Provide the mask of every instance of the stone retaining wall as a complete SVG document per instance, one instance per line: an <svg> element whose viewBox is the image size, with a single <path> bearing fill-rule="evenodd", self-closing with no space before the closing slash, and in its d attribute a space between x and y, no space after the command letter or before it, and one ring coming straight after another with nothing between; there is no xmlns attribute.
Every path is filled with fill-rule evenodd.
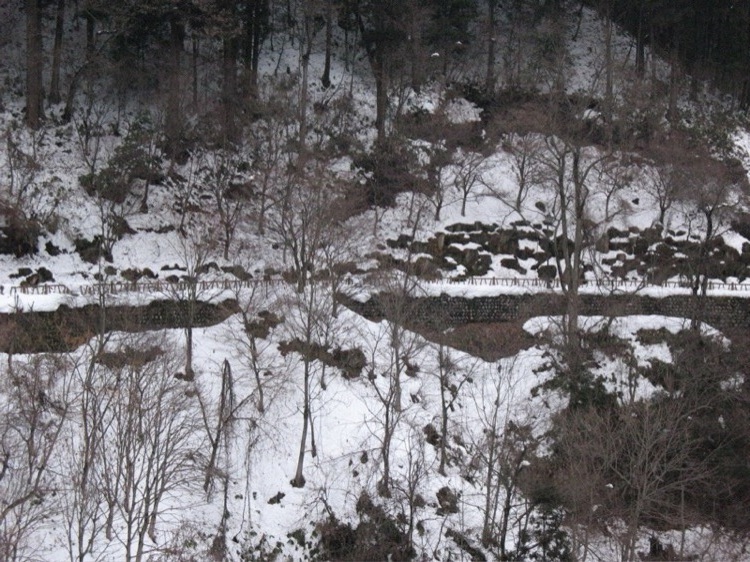
<svg viewBox="0 0 750 562"><path fill-rule="evenodd" d="M69 351L81 345L98 333L102 320L99 305L89 305L79 308L72 308L62 305L56 311L0 314L0 352L28 353ZM104 330L133 332L186 327L189 317L186 302L172 301L155 301L142 307L123 306L108 306L104 318ZM192 326L197 327L216 325L238 310L236 301L228 300L218 304L200 302L194 303Z"/></svg>
<svg viewBox="0 0 750 562"><path fill-rule="evenodd" d="M440 328L479 322L509 322L523 320L536 316L564 314L565 308L565 297L560 294L538 294L533 294L467 298L446 296L413 298L404 303L384 295L377 295L365 303L348 300L343 304L366 317L376 319L403 313L405 321ZM713 297L699 298L691 296L679 295L658 298L634 295L581 295L581 315L621 316L630 315L659 315L689 318L696 317L719 329L734 329L750 327L750 299L731 297Z"/></svg>

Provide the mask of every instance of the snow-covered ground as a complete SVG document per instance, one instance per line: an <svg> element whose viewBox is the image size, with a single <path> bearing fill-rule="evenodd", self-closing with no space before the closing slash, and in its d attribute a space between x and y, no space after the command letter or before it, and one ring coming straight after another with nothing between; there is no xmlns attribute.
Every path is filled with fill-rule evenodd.
<svg viewBox="0 0 750 562"><path fill-rule="evenodd" d="M542 439L553 415L565 406L565 398L553 392L534 392L552 376L545 355L550 351L544 340L495 364L440 346L406 330L397 336L402 355L396 354L392 321L370 322L344 308L330 316L330 286L321 283L301 294L282 282L251 289L203 292L203 301L236 297L255 321L262 310L284 318L266 337L250 338L239 314L193 334L195 381L174 380L173 374L184 368L186 337L182 330L114 336L105 349L112 352L126 346L160 346L165 364L149 361L155 377L169 387L174 402L149 402L142 419L171 415L196 431L182 440L184 459L175 470L183 476L163 496L152 528L146 515L135 522L146 530L144 560L207 560L215 537L223 534L232 560L314 558L321 527L334 521L355 526L364 519L362 499L370 496L402 527L413 518L413 543L419 557L444 561L471 558L445 530L455 530L479 548L489 492L485 483L488 436L515 427L529 428L528 440ZM102 208L79 187L79 177L88 171L74 126L51 126L40 138L19 130L11 134L26 152L36 149L41 168L34 182L54 187L56 212L61 218L54 232L40 236L38 254L24 257L0 256L0 312L41 311L96 302L98 297L80 291L98 281L122 281L121 271L150 269L161 280L189 266L201 232L187 245L178 231L161 228L179 223L172 189L153 185L149 213L141 213L135 200L119 211L135 231L113 244L113 262L87 263L75 252L74 240L98 235L103 228ZM87 376L95 376L103 423L137 422L106 404L109 395L135 408L139 397L117 394L124 370L94 362L98 342L94 340L63 356L59 380L44 391L72 400L61 434L61 453L50 460L50 494L33 507L43 515L19 543L24 559L56 562L75 558L78 537L92 538L86 560L122 561L135 529L128 530L128 510L117 504L109 534L105 519L107 494L126 481L113 481L122 444L105 436L92 497L82 498L78 456L82 450ZM511 155L500 145L482 164L481 178L464 203L456 182L460 165L444 169L445 198L438 221L433 218L435 200L423 195L400 194L395 208L367 211L348 220L349 257L364 270L374 269L372 254L405 232L423 241L457 223L509 224L522 219L542 224L558 196L547 188L531 186L520 209L512 206L518 187ZM649 228L659 216L653 195L635 180L623 186L605 206L608 184L603 176L592 179L588 219L597 226L597 235L608 226ZM222 266L240 265L257 280L269 272L275 280L289 267L289 255L271 236L258 234L253 221L241 222L228 260L215 248L206 260ZM592 91L600 69L602 24L587 8L575 42L571 42L570 92ZM667 344L642 344L635 335L642 329L678 331L686 325L684 319L634 316L616 319L608 329L628 343L639 366L671 359ZM283 344L305 337L305 326L314 319L315 338L329 349L360 350L368 362L359 377L345 378L340 369L315 360L306 364L301 353L279 351ZM333 92L351 91L357 114L365 123L374 119L373 86L365 68L353 75L337 60L332 70ZM597 373L607 378L607 388L640 402L660 391L653 383L628 371L619 360L601 356ZM406 105L426 111L445 110L451 122L478 121L481 111L464 99L445 101L444 92L429 90L411 97ZM549 288L438 282L421 284L424 293L475 297L511 292L545 291ZM33 294L15 290L20 267L36 271L44 266L69 293ZM303 445L305 487L292 487L302 439L306 368L310 378L310 429ZM668 209L666 224L672 230L695 228L695 208L686 202ZM519 545L525 500L516 489L506 543L508 550ZM232 374L232 401L238 407L217 437L227 364ZM438 432L447 411L448 462L440 474L440 446L426 442L426 427ZM106 294L107 303L139 305L171 294L126 292ZM289 48L263 62L266 76L278 68L298 68L299 52ZM689 532L687 552L696 552L719 535L701 527ZM213 439L221 441L209 495L204 488L204 469ZM487 277L538 280L536 274L511 272L495 260ZM554 328L556 318L541 317L529 320L523 328L533 336ZM602 538L589 554L599 560L615 560L614 541ZM388 453L392 485L389 498L378 498L378 483L383 477L384 453ZM739 157L750 171L749 133L740 130L735 137ZM359 174L350 158L341 158L332 171L350 182ZM640 295L690 294L687 288L635 287ZM365 299L378 285L355 277L350 289ZM52 204L48 192L29 194L28 205L42 210ZM11 376L2 385L4 414L13 415ZM35 365L35 357L2 355L0 365ZM735 232L726 232L722 238L739 252L748 240ZM624 60L631 39L616 33L615 54ZM113 152L117 137L102 136L102 161ZM442 505L446 487L456 498L456 513ZM128 459L144 470L146 455L134 450ZM52 407L45 407L51 426L64 417ZM650 531L644 528L637 547L647 552ZM712 288L710 295L743 295L728 288ZM317 73L322 67L322 56L314 53L309 64ZM232 278L230 274L211 270L201 279ZM394 364L405 360L410 367L393 378ZM581 318L581 324L595 330L600 318ZM372 143L374 130L365 128L359 141ZM727 545L723 559L744 560ZM513 469L519 471L531 461L519 456ZM0 153L0 168L7 168L8 151ZM323 322L311 311L317 305L326 314ZM331 95L314 87L313 99ZM592 283L582 287L582 292L602 290ZM704 554L703 560L716 560L715 550ZM55 256L46 247L49 242L61 251ZM503 503L503 490L492 501ZM676 545L680 539L661 534ZM407 252L390 251L403 259Z"/></svg>

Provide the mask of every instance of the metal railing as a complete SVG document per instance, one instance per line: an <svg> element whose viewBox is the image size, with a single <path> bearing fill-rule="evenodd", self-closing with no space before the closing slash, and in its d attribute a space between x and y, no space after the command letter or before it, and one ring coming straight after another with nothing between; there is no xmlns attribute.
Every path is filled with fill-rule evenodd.
<svg viewBox="0 0 750 562"><path fill-rule="evenodd" d="M187 281L110 282L92 283L69 286L58 283L42 283L34 285L0 286L0 295L8 288L10 295L17 294L48 295L52 294L85 295L133 293L141 293L162 294L166 296L183 293L192 288L201 292L212 290L231 290L287 283L283 278L270 278L266 279L197 281L193 284ZM422 285L460 285L528 288L547 290L561 290L560 279L549 280L529 278L503 277L471 277L463 279L444 278L433 280L419 280ZM579 286L584 291L588 288L602 288L612 290L636 290L648 287L675 289L690 289L692 285L688 280L676 281L651 282L644 280L625 280L614 278L601 278L584 282ZM707 289L750 293L750 281L741 283L716 281L707 282Z"/></svg>
<svg viewBox="0 0 750 562"><path fill-rule="evenodd" d="M193 288L197 291L220 290L234 290L256 286L263 286L287 282L279 278L272 279L228 280L199 281L192 283L187 281L117 282L107 282L83 284L72 286L60 284L44 284L11 286L9 290L10 294L34 294L38 295L57 294L73 294L88 295L128 293L154 293L168 295L181 293ZM4 292L0 288L0 293Z"/></svg>
<svg viewBox="0 0 750 562"><path fill-rule="evenodd" d="M549 289L562 289L560 279L549 280L526 278L478 277L472 277L463 279L452 279L448 278L424 281L423 284L444 285L492 286ZM601 278L594 280L588 280L580 284L580 289L595 288L634 290L649 287L677 289L689 289L693 286L689 280L656 282L644 280L626 280L614 278ZM708 281L707 290L723 290L741 292L750 292L750 281L741 283L717 281Z"/></svg>

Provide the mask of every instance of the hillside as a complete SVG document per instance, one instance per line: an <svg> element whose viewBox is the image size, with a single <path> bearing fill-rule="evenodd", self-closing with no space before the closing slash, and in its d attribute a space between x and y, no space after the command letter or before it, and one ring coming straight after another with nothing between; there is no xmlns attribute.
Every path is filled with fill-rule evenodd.
<svg viewBox="0 0 750 562"><path fill-rule="evenodd" d="M655 19L648 42L633 35L629 3L496 2L203 2L195 1L46 3L31 0L2 3L0 97L0 334L0 559L9 561L402 560L747 560L750 492L746 323L737 305L724 317L712 299L750 298L750 124L741 108L748 100L721 79L698 72L721 62L683 46L670 58L664 36L675 22ZM520 312L498 299L499 319L453 314L439 299L473 300L501 295L528 298ZM644 313L632 303L680 297L680 316Z"/></svg>

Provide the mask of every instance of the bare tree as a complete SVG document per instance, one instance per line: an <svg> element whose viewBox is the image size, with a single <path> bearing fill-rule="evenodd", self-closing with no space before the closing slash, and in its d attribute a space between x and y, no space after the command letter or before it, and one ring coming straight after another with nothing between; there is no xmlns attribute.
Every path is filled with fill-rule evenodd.
<svg viewBox="0 0 750 562"><path fill-rule="evenodd" d="M232 330L232 337L237 342L239 350L238 360L252 375L254 382L253 401L255 408L260 415L264 414L269 403L278 392L280 384L277 371L284 369L274 359L273 353L275 345L269 337L272 330L285 320L273 312L278 304L268 286L253 282L248 289L239 289L234 293L238 304L242 327L241 331Z"/></svg>
<svg viewBox="0 0 750 562"><path fill-rule="evenodd" d="M200 479L201 467L197 461L204 444L198 401L189 383L177 379L174 375L177 370L177 358L167 350L168 341L154 347L152 338L149 346L131 341L103 357L117 383L101 391L113 393L112 402L104 421L98 429L106 448L102 463L103 493L114 510L108 514L107 529L108 536L115 536L125 548L125 560L139 562L144 560L150 549L148 541L157 542L157 524L167 506L180 505L179 496L192 489Z"/></svg>
<svg viewBox="0 0 750 562"><path fill-rule="evenodd" d="M465 216L466 210L466 205L469 197L476 187L483 182L482 176L486 172L487 168L486 156L477 152L471 152L465 153L459 148L453 158L454 165L452 169L453 175L452 184L459 194L461 202L461 216Z"/></svg>
<svg viewBox="0 0 750 562"><path fill-rule="evenodd" d="M666 230L667 226L666 215L676 199L679 195L682 188L678 173L677 173L673 165L667 164L648 166L644 171L644 180L641 185L645 192L649 194L654 200L659 210L658 223Z"/></svg>
<svg viewBox="0 0 750 562"><path fill-rule="evenodd" d="M43 105L43 88L42 79L44 58L42 36L42 5L41 0L25 0L26 18L26 112L25 121L30 128L35 129L39 127L44 116Z"/></svg>
<svg viewBox="0 0 750 562"><path fill-rule="evenodd" d="M235 236L237 228L243 216L250 196L252 176L248 171L249 164L243 161L240 153L224 151L212 151L206 155L205 166L202 170L201 183L213 199L221 231L221 238L224 259L228 261L230 248Z"/></svg>
<svg viewBox="0 0 750 562"><path fill-rule="evenodd" d="M733 217L741 204L744 197L737 186L724 177L709 172L705 175L696 173L689 181L688 190L688 205L693 208L687 212L688 234L698 234L700 241L688 260L688 266L691 279L691 288L693 295L706 297L709 280L710 255L712 246L721 235L726 232Z"/></svg>
<svg viewBox="0 0 750 562"><path fill-rule="evenodd" d="M338 297L339 293L347 294L348 286L352 279L351 274L356 263L363 244L362 237L366 234L352 222L338 223L337 227L330 230L329 234L320 249L320 264L324 270L321 275L334 297L332 305L332 316L338 316L339 308L339 301Z"/></svg>
<svg viewBox="0 0 750 562"><path fill-rule="evenodd" d="M304 153L307 145L308 127L309 85L309 69L314 40L321 27L320 23L327 9L323 0L309 0L302 4L298 35L299 57L299 64L301 75L298 106L299 110L299 136L298 141L300 153Z"/></svg>
<svg viewBox="0 0 750 562"><path fill-rule="evenodd" d="M21 148L23 140L9 130L5 134L4 170L6 179L5 188L0 191L0 211L8 222L19 227L36 229L42 226L50 227L55 225L58 206L62 198L61 186L56 179L45 180L41 179L43 169L47 160L47 156L42 149L45 140L43 131L30 131L27 136L31 150L26 151Z"/></svg>
<svg viewBox="0 0 750 562"><path fill-rule="evenodd" d="M554 225L554 233L555 257L560 275L560 283L567 302L564 333L572 351L578 349L578 320L580 304L579 288L584 274L583 253L587 244L593 242L586 237L592 224L589 212L590 199L593 193L590 185L592 176L605 156L591 149L586 149L573 134L564 138L549 135L545 138L543 151L540 155L540 165L548 184L554 195L554 202L550 212Z"/></svg>
<svg viewBox="0 0 750 562"><path fill-rule="evenodd" d="M565 415L558 443L566 460L563 469L556 472L566 502L571 508L571 515L585 525L621 519L625 524L625 530L616 536L623 561L639 560L636 548L640 527L646 521L673 525L680 522L681 505L687 492L706 485L711 479L710 457L697 454L702 438L691 429L692 423L708 405L704 396L701 403L676 395L656 397L648 402L640 402L613 410L592 408Z"/></svg>
<svg viewBox="0 0 750 562"><path fill-rule="evenodd" d="M406 545L413 546L415 539L415 531L420 522L418 518L420 510L427 506L423 493L430 467L425 457L425 441L422 432L415 428L410 426L405 445L405 460L401 477L394 477L392 486L394 499L400 509L396 519L406 528L404 532Z"/></svg>
<svg viewBox="0 0 750 562"><path fill-rule="evenodd" d="M394 335L394 324L388 324L380 327L376 335L368 335L370 370L367 375L376 396L379 409L372 411L373 416L377 421L377 429L373 432L379 442L382 467L382 474L377 486L379 495L390 498L392 485L391 470L391 456L393 439L402 414L401 395L401 378L403 374L403 359L396 356L395 351L390 339L395 335L398 339L394 346L400 348L403 344L400 331L396 330Z"/></svg>
<svg viewBox="0 0 750 562"><path fill-rule="evenodd" d="M435 209L434 216L434 221L439 221L442 210L445 202L446 190L446 170L451 164L450 152L444 140L430 145L427 151L426 175L432 195L431 198Z"/></svg>
<svg viewBox="0 0 750 562"><path fill-rule="evenodd" d="M202 398L199 391L198 396L201 413L210 447L210 453L205 472L203 488L209 501L213 491L213 482L217 472L217 459L220 447L227 439L238 408L235 392L231 366L229 361L225 359L221 367L221 387L219 393L218 402L215 407L215 412L210 414L206 399ZM215 418L213 424L209 418L213 413Z"/></svg>
<svg viewBox="0 0 750 562"><path fill-rule="evenodd" d="M55 29L52 53L52 61L50 75L50 86L48 94L49 103L56 104L61 101L60 90L60 72L62 53L63 38L65 19L65 0L57 0L56 4Z"/></svg>
<svg viewBox="0 0 750 562"><path fill-rule="evenodd" d="M610 155L601 159L596 166L596 172L599 182L599 195L604 196L604 216L600 218L596 223L609 221L628 208L628 203L623 200L622 193L626 188L630 186L633 180L633 174L631 169L623 163L622 159L614 155Z"/></svg>
<svg viewBox="0 0 750 562"><path fill-rule="evenodd" d="M304 463L309 435L312 457L317 456L313 419L315 397L323 388L326 365L318 359L319 351L328 349L333 337L335 321L332 312L333 294L317 282L313 281L306 284L302 290L289 297L286 304L288 312L284 326L289 333L291 343L301 356L302 378L302 428L298 458L294 477L291 481L292 487L304 487L306 481L304 475Z"/></svg>
<svg viewBox="0 0 750 562"><path fill-rule="evenodd" d="M106 421L112 402L113 394L105 390L110 384L108 371L98 363L111 336L107 331L107 308L106 295L102 289L99 294L99 320L96 337L91 340L71 371L77 392L73 404L73 419L65 453L66 465L62 472L69 483L68 493L64 497L63 518L67 533L67 546L71 562L82 562L96 551L98 538L105 530L107 508L114 509L114 504L107 505L103 494L102 467L104 448L103 436L106 432Z"/></svg>
<svg viewBox="0 0 750 562"><path fill-rule="evenodd" d="M30 546L27 541L31 533L37 530L56 510L56 496L60 483L55 476L60 464L59 459L63 444L63 431L69 417L72 398L71 378L67 376L66 358L52 355L39 355L23 361L9 357L0 392L0 407L2 411L0 418L0 557L11 562L25 560Z"/></svg>
<svg viewBox="0 0 750 562"><path fill-rule="evenodd" d="M254 178L253 185L253 197L256 206L258 234L265 234L267 217L269 210L277 199L274 192L281 189L285 178L287 168L291 163L292 154L288 147L295 125L283 101L289 101L287 92L279 86L267 95L270 99L265 106L266 117L250 125L252 160Z"/></svg>
<svg viewBox="0 0 750 562"><path fill-rule="evenodd" d="M221 484L223 508L220 524L211 546L211 552L216 559L224 559L227 555L227 535L229 520L232 515L229 509L229 485L235 470L233 448L238 439L244 438L245 454L249 456L257 442L267 413L284 387L286 365L280 365L274 354L274 343L268 338L270 331L283 321L264 308L264 303L270 306L276 301L269 301L267 289L261 291L259 284L254 284L247 290L238 288L235 293L240 309L241 321L239 331L236 324L228 328L228 338L239 346L237 357L241 368L233 368L226 358L220 368L221 383L218 397L209 390L213 385L198 384L198 397L201 409L201 415L209 443L210 450L205 468L204 489L208 500L212 499L217 479ZM245 435L241 435L241 428L245 428Z"/></svg>
<svg viewBox="0 0 750 562"><path fill-rule="evenodd" d="M78 151L86 167L87 173L92 176L100 169L102 158L106 157L105 150L102 140L107 119L111 110L110 105L96 98L90 88L86 93L84 110L71 117L74 122L74 127L76 134L75 138Z"/></svg>
<svg viewBox="0 0 750 562"><path fill-rule="evenodd" d="M528 413L518 409L518 377L515 363L513 359L502 361L495 372L488 372L476 378L470 392L479 418L472 421L472 432L476 431L472 446L473 464L479 470L482 483L482 544L488 548L496 548L498 557L503 558L509 553L508 542L514 529L519 537L523 536L529 524L530 504L522 498L521 490L522 472L530 463L537 445Z"/></svg>
<svg viewBox="0 0 750 562"><path fill-rule="evenodd" d="M440 388L440 458L438 470L440 474L445 475L445 468L447 461L448 427L450 415L454 410L461 390L464 385L472 382L476 363L471 364L456 358L449 347L441 343L437 347L437 370L435 374L437 376Z"/></svg>
<svg viewBox="0 0 750 562"><path fill-rule="evenodd" d="M209 257L213 254L214 239L210 230L204 227L199 222L194 222L185 236L178 235L174 248L182 263L185 272L182 279L166 286L166 293L170 299L175 300L183 304L185 322L184 327L186 342L185 371L184 375L187 380L193 380L194 376L193 365L193 332L197 307L200 300L210 300L209 292L201 286L200 279L207 271Z"/></svg>
<svg viewBox="0 0 750 562"><path fill-rule="evenodd" d="M180 217L180 221L177 229L180 234L186 235L186 226L194 212L199 209L200 181L201 171L204 167L204 155L200 151L191 153L186 163L179 172L172 168L168 174L165 182L173 193L174 200L173 207Z"/></svg>
<svg viewBox="0 0 750 562"><path fill-rule="evenodd" d="M376 88L376 110L375 125L378 143L382 144L386 142L390 84L396 69L402 57L398 56L407 36L405 28L414 16L413 12L416 7L413 2L401 3L389 0L363 2L356 13L357 23L359 27L361 40L372 70Z"/></svg>
<svg viewBox="0 0 750 562"><path fill-rule="evenodd" d="M422 338L406 328L413 316L415 303L411 299L416 283L408 264L405 272L385 280L379 300L385 320L380 325L378 335L371 337L370 354L370 370L368 377L374 391L380 407L374 414L378 420L380 448L382 463L382 476L378 484L378 493L387 498L391 493L391 460L392 442L404 408L402 387L405 376L416 376L418 369L417 357L426 344ZM413 228L417 229L418 220Z"/></svg>
<svg viewBox="0 0 750 562"><path fill-rule="evenodd" d="M530 188L540 185L542 178L539 159L539 155L543 147L543 141L541 137L533 133L523 133L525 134L512 135L507 145L503 145L511 157L511 166L517 186L517 190L514 200L513 207L517 212L521 213Z"/></svg>
<svg viewBox="0 0 750 562"><path fill-rule="evenodd" d="M292 171L286 178L286 183L277 198L274 216L270 218L268 226L272 236L284 249L291 259L292 270L298 291L302 292L310 281L318 272L321 260L321 248L326 246L338 227L338 221L341 208L340 203L335 199L339 192L337 179L324 168L326 162L309 162L300 169Z"/></svg>

